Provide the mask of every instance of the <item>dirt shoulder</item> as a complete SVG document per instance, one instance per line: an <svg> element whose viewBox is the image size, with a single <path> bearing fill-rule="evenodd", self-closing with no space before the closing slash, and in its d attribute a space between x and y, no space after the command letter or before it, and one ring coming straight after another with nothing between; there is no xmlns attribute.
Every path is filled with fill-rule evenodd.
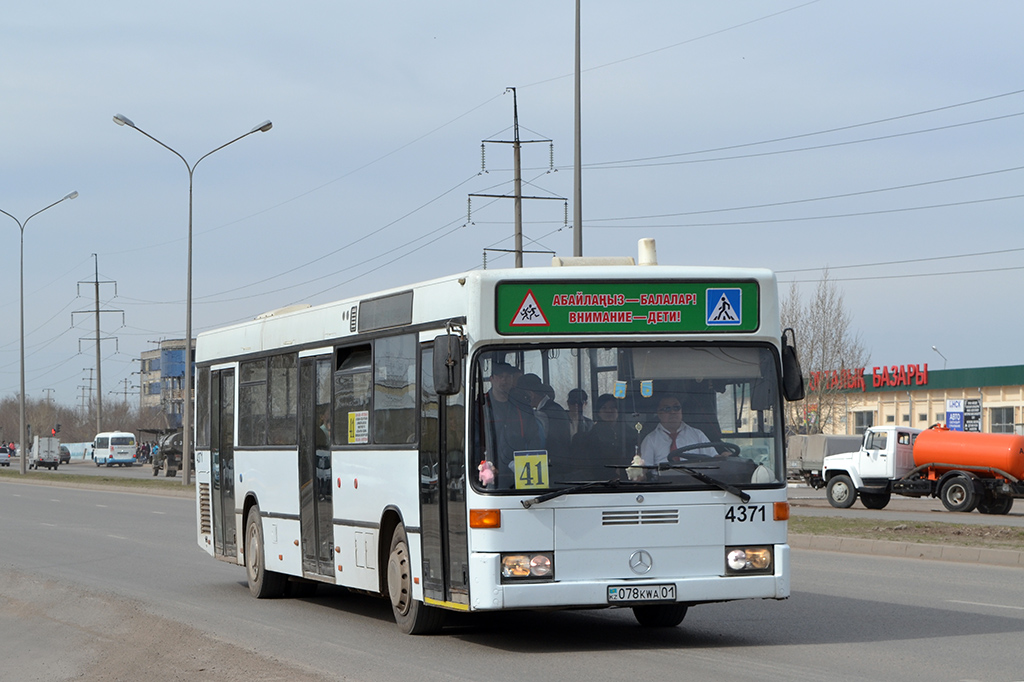
<svg viewBox="0 0 1024 682"><path fill-rule="evenodd" d="M865 539L927 544L1024 551L1024 528L993 525L983 525L914 521L884 521L835 517L791 516L789 523L790 534L861 538Z"/></svg>
<svg viewBox="0 0 1024 682"><path fill-rule="evenodd" d="M69 680L170 682L204 680L247 682L254 680L287 680L297 682L322 682L330 678L294 663L277 660L237 645L219 640L188 626L148 612L139 604L127 599L85 591L79 587L10 570L0 570L0 629L4 634L0 644L4 668L11 677L0 674L5 679L59 681Z"/></svg>

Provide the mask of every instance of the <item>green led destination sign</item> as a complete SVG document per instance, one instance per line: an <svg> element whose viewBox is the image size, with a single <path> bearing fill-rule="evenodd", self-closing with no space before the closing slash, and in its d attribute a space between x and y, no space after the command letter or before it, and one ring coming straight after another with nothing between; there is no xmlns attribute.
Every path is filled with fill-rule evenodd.
<svg viewBox="0 0 1024 682"><path fill-rule="evenodd" d="M498 333L506 335L566 334L646 334L754 332L759 328L759 291L757 282L662 281L658 282L507 282L498 284L496 292L496 328Z"/></svg>

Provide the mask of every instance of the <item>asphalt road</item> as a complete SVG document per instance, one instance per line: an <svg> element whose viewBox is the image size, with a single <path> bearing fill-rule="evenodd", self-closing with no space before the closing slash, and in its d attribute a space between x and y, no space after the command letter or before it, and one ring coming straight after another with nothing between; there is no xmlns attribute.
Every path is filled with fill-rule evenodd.
<svg viewBox="0 0 1024 682"><path fill-rule="evenodd" d="M894 496L884 510L873 510L865 508L859 500L849 509L837 509L831 506L827 500L824 489L815 490L805 485L791 485L789 489L789 498L793 514L808 516L831 516L860 518L890 521L924 521L966 524L1014 526L1019 527L1024 526L1024 500L1017 500L1009 513L1005 515L988 515L975 511L968 513L947 512L938 498L910 498Z"/></svg>
<svg viewBox="0 0 1024 682"><path fill-rule="evenodd" d="M640 629L628 611L517 613L455 618L441 636L409 637L399 633L383 600L326 587L314 598L258 601L249 597L242 568L218 562L202 552L194 540L194 500L129 493L39 486L4 481L0 483L0 634L0 680L354 680L515 680L543 678L568 682L608 680L928 680L1022 680L1020 645L1024 631L1024 580L1019 569L796 550L793 554L792 597L786 601L737 602L695 607L680 627L667 630Z"/></svg>

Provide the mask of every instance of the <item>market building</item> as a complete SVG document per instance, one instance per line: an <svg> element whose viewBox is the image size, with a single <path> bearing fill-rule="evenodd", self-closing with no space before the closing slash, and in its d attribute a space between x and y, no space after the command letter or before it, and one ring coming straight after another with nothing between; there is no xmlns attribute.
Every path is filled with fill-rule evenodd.
<svg viewBox="0 0 1024 682"><path fill-rule="evenodd" d="M807 380L809 390L821 385L839 389L839 403L834 405L833 414L838 415L824 429L826 433L845 434L861 434L868 426L901 425L922 429L941 423L954 430L1024 434L1024 365L977 368L936 370L924 365L898 365L812 374Z"/></svg>

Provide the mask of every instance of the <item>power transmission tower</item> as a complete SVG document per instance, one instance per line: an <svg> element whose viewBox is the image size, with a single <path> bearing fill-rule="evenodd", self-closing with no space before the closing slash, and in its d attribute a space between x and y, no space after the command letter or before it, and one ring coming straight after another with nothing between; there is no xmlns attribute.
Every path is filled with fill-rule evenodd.
<svg viewBox="0 0 1024 682"><path fill-rule="evenodd" d="M522 199L543 200L558 200L567 204L567 199L563 197L551 196L522 196L521 160L521 145L545 142L552 146L552 139L521 140L519 134L517 99L515 87L508 87L505 92L511 91L513 95L513 140L482 140L481 145L482 167L484 155L485 144L489 143L513 145L513 194L469 194L469 197L498 198L514 198L515 236L515 268L523 268L522 221ZM553 253L546 251L531 251L531 253ZM553 166L553 148L551 154L552 160L550 165ZM491 249L497 251L507 251L509 250Z"/></svg>
<svg viewBox="0 0 1024 682"><path fill-rule="evenodd" d="M122 327L124 323L124 311L117 309L101 309L99 300L100 284L114 284L114 295L117 295L116 281L107 281L101 282L98 278L98 254L92 254L95 262L95 276L93 282L85 281L78 282L80 292L81 284L93 284L95 305L92 310L72 311L72 325L74 325L74 315L78 314L91 313L95 316L95 333L96 371L96 403L97 407L96 418L96 432L102 432L102 395L101 372L101 341L114 339L116 344L116 337L109 337L105 339L101 337L100 313L115 313L120 312L122 316ZM80 339L80 346L82 341L88 339Z"/></svg>

